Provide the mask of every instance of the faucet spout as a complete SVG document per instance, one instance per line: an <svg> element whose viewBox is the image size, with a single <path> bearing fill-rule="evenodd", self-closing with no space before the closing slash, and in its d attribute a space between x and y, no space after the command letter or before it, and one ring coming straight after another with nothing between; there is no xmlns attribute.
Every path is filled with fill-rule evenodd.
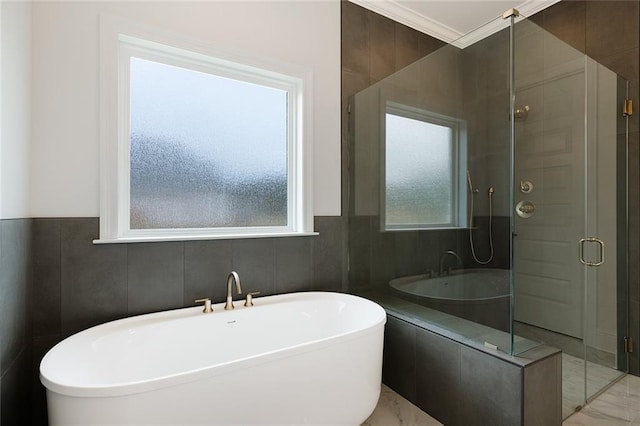
<svg viewBox="0 0 640 426"><path fill-rule="evenodd" d="M226 301L224 309L227 310L234 309L232 294L233 285L235 282L236 289L238 294L242 294L241 284L239 276L237 272L233 271L227 276L227 294Z"/></svg>
<svg viewBox="0 0 640 426"><path fill-rule="evenodd" d="M444 266L445 260L448 255L454 256L457 261L457 265L458 267L462 267L463 263L461 258L460 257L456 252L452 250L448 250L441 256L440 263L439 275L442 276L444 273ZM452 268L449 268L449 273L450 273Z"/></svg>

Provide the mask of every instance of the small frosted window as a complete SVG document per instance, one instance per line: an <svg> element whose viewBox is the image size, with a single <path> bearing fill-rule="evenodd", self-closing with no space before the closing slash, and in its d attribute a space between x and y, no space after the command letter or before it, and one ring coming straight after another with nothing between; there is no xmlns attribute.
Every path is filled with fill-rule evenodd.
<svg viewBox="0 0 640 426"><path fill-rule="evenodd" d="M452 225L455 220L455 177L456 169L455 160L454 131L452 127L398 115L386 113L385 169L385 222L387 228L443 226Z"/></svg>
<svg viewBox="0 0 640 426"><path fill-rule="evenodd" d="M287 226L287 91L132 57L130 63L130 229Z"/></svg>

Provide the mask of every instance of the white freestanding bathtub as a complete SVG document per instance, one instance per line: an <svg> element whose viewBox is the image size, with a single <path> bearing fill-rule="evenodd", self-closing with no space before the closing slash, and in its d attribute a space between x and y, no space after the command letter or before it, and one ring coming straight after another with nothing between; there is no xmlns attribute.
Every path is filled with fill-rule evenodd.
<svg viewBox="0 0 640 426"><path fill-rule="evenodd" d="M309 292L255 298L253 307L243 307L240 301L233 311L224 311L222 304L215 304L213 313L203 313L200 306L133 317L96 326L65 339L47 353L40 364L40 378L46 389L50 425L327 425L360 425L375 408L380 393L385 312L379 305L365 299L341 293Z"/></svg>

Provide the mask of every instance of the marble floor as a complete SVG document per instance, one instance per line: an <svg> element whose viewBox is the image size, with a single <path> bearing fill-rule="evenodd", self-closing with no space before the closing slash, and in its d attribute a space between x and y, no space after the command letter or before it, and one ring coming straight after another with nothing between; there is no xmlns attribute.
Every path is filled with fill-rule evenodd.
<svg viewBox="0 0 640 426"><path fill-rule="evenodd" d="M564 421L563 426L609 426L640 425L640 377L627 375L598 397L581 410Z"/></svg>
<svg viewBox="0 0 640 426"><path fill-rule="evenodd" d="M624 426L633 425L640 426L640 377L628 375L623 378L581 410L573 415L563 422L563 426ZM442 424L428 415L387 387L383 385L382 391L378 405L370 417L361 426L434 426Z"/></svg>
<svg viewBox="0 0 640 426"><path fill-rule="evenodd" d="M562 357L563 389L563 405L562 410L563 418L567 417L576 410L576 408L582 405L585 395L585 364L583 360L563 352ZM618 379L624 374L612 368L587 361L586 366L587 394L589 399Z"/></svg>
<svg viewBox="0 0 640 426"><path fill-rule="evenodd" d="M616 357L614 353L605 352L591 347L586 348L587 363L583 360L585 352L584 342L580 339L575 338L515 321L514 326L515 331L519 336L558 348L562 350L563 376L563 403L562 410L563 418L566 418L582 406L585 396L585 378L587 398L593 397L618 379L623 373L615 369Z"/></svg>
<svg viewBox="0 0 640 426"><path fill-rule="evenodd" d="M383 385L377 407L372 414L361 426L435 426L442 424L422 411L417 407L384 385Z"/></svg>

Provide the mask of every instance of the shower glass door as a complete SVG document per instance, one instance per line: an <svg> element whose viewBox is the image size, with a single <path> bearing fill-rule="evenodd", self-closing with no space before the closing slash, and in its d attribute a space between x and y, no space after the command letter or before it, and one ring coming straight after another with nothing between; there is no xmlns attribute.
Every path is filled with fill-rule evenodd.
<svg viewBox="0 0 640 426"><path fill-rule="evenodd" d="M517 22L514 29L515 61L513 244L514 334L556 347L563 351L563 416L567 417L626 371L626 356L619 353L621 338L619 324L626 324L626 312L619 311L626 294L626 265L626 135L620 117L624 82L614 73L526 19Z"/></svg>
<svg viewBox="0 0 640 426"><path fill-rule="evenodd" d="M585 60L587 101L586 110L586 202L585 221L586 229L582 262L585 276L584 318L585 400L591 399L627 371L627 356L623 344L627 331L627 300L628 290L627 267L627 133L627 119L622 112L622 106L628 95L628 82L587 56Z"/></svg>

